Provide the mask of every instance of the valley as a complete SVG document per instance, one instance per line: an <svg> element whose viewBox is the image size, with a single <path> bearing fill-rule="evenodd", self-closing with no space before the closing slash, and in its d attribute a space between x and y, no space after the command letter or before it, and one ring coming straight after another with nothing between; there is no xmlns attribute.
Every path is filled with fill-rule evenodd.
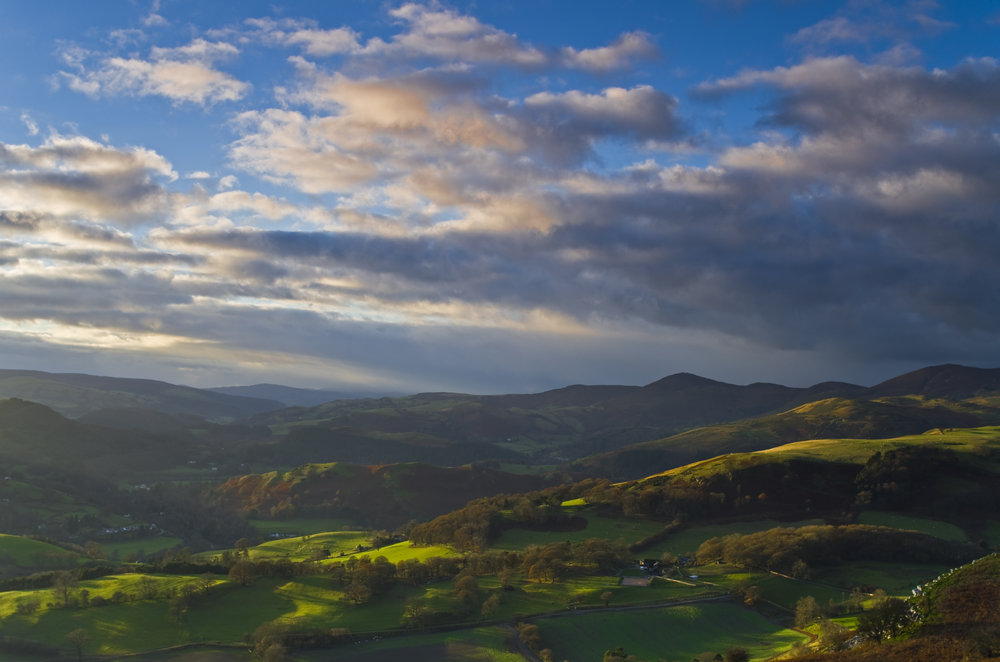
<svg viewBox="0 0 1000 662"><path fill-rule="evenodd" d="M1000 655L1000 635L990 610L1000 594L1000 482L1000 370L934 366L868 388L831 382L800 390L766 383L738 387L682 373L645 386L573 386L540 394L485 396L439 393L351 399L294 407L229 393L202 395L152 382L30 373L0 378L7 400L0 400L0 658L17 662L64 659L194 662L361 660L413 660L594 661L989 659Z"/></svg>

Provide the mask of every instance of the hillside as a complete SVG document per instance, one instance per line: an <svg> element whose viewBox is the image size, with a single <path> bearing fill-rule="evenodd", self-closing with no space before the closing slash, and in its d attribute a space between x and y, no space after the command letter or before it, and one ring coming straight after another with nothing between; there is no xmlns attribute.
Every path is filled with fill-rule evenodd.
<svg viewBox="0 0 1000 662"><path fill-rule="evenodd" d="M118 378L69 373L52 373L23 370L0 370L0 398L18 398L44 404L66 416L75 418L100 409L128 407L148 409L171 414L192 415L215 421L229 421L244 418L251 415L283 407L281 402L220 393L152 380Z"/></svg>
<svg viewBox="0 0 1000 662"><path fill-rule="evenodd" d="M195 450L190 440L185 438L165 440L164 436L112 429L71 420L43 405L18 399L0 400L0 457L9 463L70 468L122 478L132 472L183 463Z"/></svg>
<svg viewBox="0 0 1000 662"><path fill-rule="evenodd" d="M821 438L846 438L873 439L921 433L932 428L973 427L1000 423L1000 408L969 400L961 401L912 397L874 400L831 398L808 403L781 413L724 424L700 427L667 438L628 445L622 448L584 458L574 463L574 468L595 475L619 479L637 478L657 467L672 467L726 453L752 451L801 440Z"/></svg>
<svg viewBox="0 0 1000 662"><path fill-rule="evenodd" d="M291 517L347 519L370 528L395 528L411 520L425 520L458 508L473 499L503 493L532 491L557 483L558 479L518 475L475 466L446 468L414 463L370 467L341 463L304 465L291 471L247 475L230 479L211 491L208 499L216 505L254 517L284 520Z"/></svg>
<svg viewBox="0 0 1000 662"><path fill-rule="evenodd" d="M1000 607L1000 557L992 554L946 573L923 587L920 595L911 601L916 615L915 621L906 625L904 635L893 641L862 646L852 650L797 658L805 662L935 662L945 660L994 660L1000 658L1000 631L997 626L996 615Z"/></svg>
<svg viewBox="0 0 1000 662"><path fill-rule="evenodd" d="M347 400L382 397L388 394L362 391L350 391L323 389L298 388L275 384L254 384L256 385L213 387L204 390L212 392L229 395L278 402L287 407L311 407L337 400Z"/></svg>
<svg viewBox="0 0 1000 662"><path fill-rule="evenodd" d="M813 400L822 395L853 393L862 388L844 384L823 384L806 390L767 384L736 386L681 373L642 387L620 386L573 386L537 394L485 396L442 393L428 393L398 398L334 402L311 408L291 408L254 416L250 422L281 432L306 429L363 431L371 437L374 433L419 435L442 445L488 444L507 451L506 456L543 464L563 462L638 441L654 439L693 427L781 410ZM489 459L489 455L480 454L477 459Z"/></svg>

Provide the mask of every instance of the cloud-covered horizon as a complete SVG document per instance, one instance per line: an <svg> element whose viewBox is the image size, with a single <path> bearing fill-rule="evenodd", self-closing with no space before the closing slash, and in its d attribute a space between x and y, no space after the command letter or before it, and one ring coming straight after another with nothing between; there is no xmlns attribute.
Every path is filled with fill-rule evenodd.
<svg viewBox="0 0 1000 662"><path fill-rule="evenodd" d="M167 140L121 141L113 124L96 133L71 125L73 109L16 109L18 135L0 133L0 354L10 366L144 375L199 385L262 381L407 390L524 391L578 383L645 383L681 369L728 381L780 381L802 385L834 378L870 384L912 367L947 362L1000 366L1000 289L1000 80L1000 60L985 51L933 66L919 62L937 39L964 28L960 20L930 3L852 3L785 34L782 57L768 66L733 64L696 79L676 73L683 57L641 20L597 42L533 40L460 9L409 2L352 25L293 15L252 15L218 24L191 25L165 7L90 42L59 41L51 94L154 122L206 124L219 139L202 147Z"/></svg>

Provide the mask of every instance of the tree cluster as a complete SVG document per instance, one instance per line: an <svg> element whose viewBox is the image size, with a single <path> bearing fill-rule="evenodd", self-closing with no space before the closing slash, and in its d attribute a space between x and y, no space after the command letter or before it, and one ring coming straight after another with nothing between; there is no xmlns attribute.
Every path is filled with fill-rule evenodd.
<svg viewBox="0 0 1000 662"><path fill-rule="evenodd" d="M867 525L818 525L794 528L776 528L746 535L736 534L709 539L700 546L696 554L697 563L702 564L720 561L746 567L801 574L813 565L825 565L854 560L902 561L924 563L965 563L981 553L979 548L970 544L947 541L921 533Z"/></svg>

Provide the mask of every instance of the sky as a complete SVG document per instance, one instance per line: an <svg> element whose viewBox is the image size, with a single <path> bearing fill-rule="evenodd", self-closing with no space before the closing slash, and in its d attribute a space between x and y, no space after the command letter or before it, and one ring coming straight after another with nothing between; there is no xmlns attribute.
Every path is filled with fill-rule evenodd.
<svg viewBox="0 0 1000 662"><path fill-rule="evenodd" d="M394 2L375 1L218 3L183 0L4 0L0 5L0 367L149 378L202 387L262 383L375 391L535 392L572 384L645 384L680 371L738 384L762 381L802 386L832 379L870 385L916 368L944 363L1000 367L1000 2L782 0Z"/></svg>

